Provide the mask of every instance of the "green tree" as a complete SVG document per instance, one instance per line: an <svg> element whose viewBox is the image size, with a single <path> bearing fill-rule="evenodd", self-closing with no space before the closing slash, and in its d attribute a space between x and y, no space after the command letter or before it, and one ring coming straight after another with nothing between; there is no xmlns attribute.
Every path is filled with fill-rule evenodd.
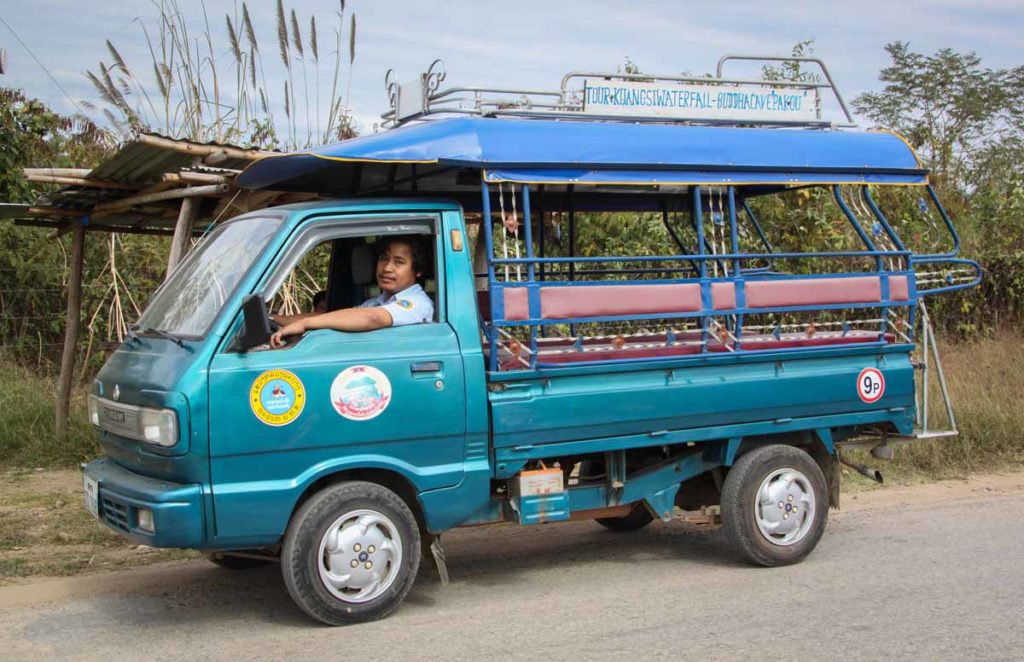
<svg viewBox="0 0 1024 662"><path fill-rule="evenodd" d="M892 63L880 72L883 90L862 95L854 101L856 111L879 127L891 129L903 135L919 153L961 234L964 255L978 260L985 270L981 288L935 302L936 311L948 330L967 334L1017 322L1024 316L1024 215L1024 179L1018 166L1024 158L1024 111L1019 104L1024 95L1024 66L1007 69L987 69L976 54L943 49L930 56L913 52L905 42L886 45Z"/></svg>
<svg viewBox="0 0 1024 662"><path fill-rule="evenodd" d="M1024 66L1008 69L990 69L982 66L981 58L973 53L960 53L947 48L929 56L911 51L908 42L894 42L885 46L892 63L880 72L880 79L886 86L880 91L863 94L853 101L856 111L878 126L894 130L906 137L932 169L945 188L964 186L972 177L971 170L979 165L977 157L1024 133L1024 108L1019 104L1024 95Z"/></svg>

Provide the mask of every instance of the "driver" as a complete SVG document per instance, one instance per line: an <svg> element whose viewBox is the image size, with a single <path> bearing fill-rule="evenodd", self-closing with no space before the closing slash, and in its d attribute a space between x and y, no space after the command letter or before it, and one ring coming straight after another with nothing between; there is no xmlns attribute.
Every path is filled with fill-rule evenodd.
<svg viewBox="0 0 1024 662"><path fill-rule="evenodd" d="M421 323L432 321L434 310L432 301L417 281L423 277L425 262L423 249L415 237L395 236L382 240L376 268L376 277L380 294L362 303L359 307L335 310L321 314L314 313L278 318L284 325L271 336L270 342L271 348L280 348L286 344L284 338L317 329L332 329L344 331L369 331L387 327Z"/></svg>

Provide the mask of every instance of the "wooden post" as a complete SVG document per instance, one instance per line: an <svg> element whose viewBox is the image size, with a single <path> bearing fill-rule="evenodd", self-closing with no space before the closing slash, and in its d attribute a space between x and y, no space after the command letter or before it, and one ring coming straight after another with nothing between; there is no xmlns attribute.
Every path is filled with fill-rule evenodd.
<svg viewBox="0 0 1024 662"><path fill-rule="evenodd" d="M74 220L70 270L68 282L67 317L57 396L55 429L58 437L67 435L72 386L74 378L82 298L82 277L84 257L85 219Z"/></svg>
<svg viewBox="0 0 1024 662"><path fill-rule="evenodd" d="M194 222L198 214L200 201L194 197L188 197L183 199L174 233L170 250L167 272L167 278L189 251Z"/></svg>

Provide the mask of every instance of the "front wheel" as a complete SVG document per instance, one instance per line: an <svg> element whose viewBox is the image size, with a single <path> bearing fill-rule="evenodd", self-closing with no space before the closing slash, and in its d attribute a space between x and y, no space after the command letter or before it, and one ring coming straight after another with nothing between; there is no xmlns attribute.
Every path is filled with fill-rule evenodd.
<svg viewBox="0 0 1024 662"><path fill-rule="evenodd" d="M394 611L403 600L414 582L420 562L420 537L416 519L406 503L395 493L377 484L354 481L333 485L310 498L295 514L286 534L281 560L283 577L288 591L300 608L312 617L326 624L337 625L381 619Z"/></svg>
<svg viewBox="0 0 1024 662"><path fill-rule="evenodd" d="M743 557L763 566L779 566L799 562L813 550L823 534L827 520L828 494L825 478L818 464L801 449L785 445L769 445L748 452L735 463L726 476L721 497L723 527L730 542Z"/></svg>

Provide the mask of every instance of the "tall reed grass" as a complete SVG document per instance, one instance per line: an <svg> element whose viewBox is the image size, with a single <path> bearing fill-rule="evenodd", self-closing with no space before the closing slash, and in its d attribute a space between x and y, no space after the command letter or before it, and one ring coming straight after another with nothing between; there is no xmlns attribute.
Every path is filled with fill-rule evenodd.
<svg viewBox="0 0 1024 662"><path fill-rule="evenodd" d="M294 150L344 139L355 135L349 105L350 80L356 54L356 16L346 12L345 0L341 0L326 33L312 16L307 23L281 0L276 0L276 47L283 70L277 69L276 58L265 59L247 3L235 4L233 12L223 16L224 36L212 27L205 3L201 5L201 17L185 13L176 0L153 0L158 16L155 22L138 18L151 57L147 64L129 63L111 40L106 41L109 59L85 74L100 98L100 109L109 123L125 134L143 129L200 142L240 143L262 147ZM338 90L344 74L349 79L343 95ZM328 34L333 38L323 41L320 34ZM281 97L275 92L283 86Z"/></svg>

